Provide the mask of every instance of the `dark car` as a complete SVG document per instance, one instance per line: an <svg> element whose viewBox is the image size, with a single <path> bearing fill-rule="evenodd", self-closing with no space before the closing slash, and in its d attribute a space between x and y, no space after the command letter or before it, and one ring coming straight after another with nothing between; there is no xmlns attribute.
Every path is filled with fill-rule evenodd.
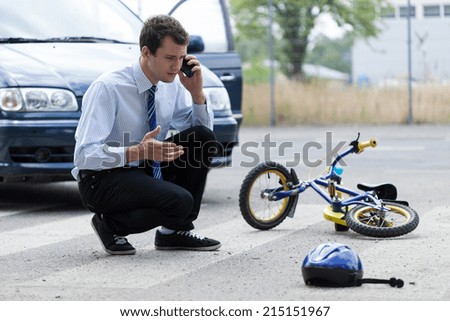
<svg viewBox="0 0 450 321"><path fill-rule="evenodd" d="M82 97L93 80L106 71L132 64L139 56L138 42L142 21L118 0L41 0L32 4L27 0L17 0L13 3L1 0L0 5L0 182L40 182L72 180L70 172L73 167L74 135L80 114ZM213 162L214 166L222 166L231 163L231 153L223 152L236 144L238 135L238 123L232 114L229 96L221 80L203 65L204 89L215 113L214 130L222 148ZM201 37L194 37L197 42L188 48L199 50L203 46Z"/></svg>

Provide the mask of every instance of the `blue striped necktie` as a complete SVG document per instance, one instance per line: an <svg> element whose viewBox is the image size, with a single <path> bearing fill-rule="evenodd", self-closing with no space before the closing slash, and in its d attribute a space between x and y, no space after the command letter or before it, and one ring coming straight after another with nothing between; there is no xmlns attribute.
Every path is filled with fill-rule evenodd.
<svg viewBox="0 0 450 321"><path fill-rule="evenodd" d="M150 131L154 130L156 127L156 118L155 97L155 93L157 89L158 88L154 85L147 91L149 92L148 105L148 109L147 118L149 123L149 127ZM159 161L157 161L153 160L153 177L158 179L162 179L162 175Z"/></svg>

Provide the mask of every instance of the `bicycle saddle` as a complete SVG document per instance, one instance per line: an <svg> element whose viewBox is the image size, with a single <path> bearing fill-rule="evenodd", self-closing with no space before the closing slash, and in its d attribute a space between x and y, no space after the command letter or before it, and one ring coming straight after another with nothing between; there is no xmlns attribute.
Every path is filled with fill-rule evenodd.
<svg viewBox="0 0 450 321"><path fill-rule="evenodd" d="M357 188L361 190L366 192L369 191L374 191L380 200L381 199L396 200L397 196L397 191L396 187L392 184L390 183L386 183L377 185L373 185L365 184L359 183L361 184L357 184Z"/></svg>

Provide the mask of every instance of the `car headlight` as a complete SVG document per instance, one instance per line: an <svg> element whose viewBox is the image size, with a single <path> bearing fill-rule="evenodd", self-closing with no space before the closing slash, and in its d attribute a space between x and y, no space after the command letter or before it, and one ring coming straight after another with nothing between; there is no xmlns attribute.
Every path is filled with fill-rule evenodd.
<svg viewBox="0 0 450 321"><path fill-rule="evenodd" d="M208 104L212 107L213 110L222 111L229 110L231 109L231 105L228 93L225 87L216 87L214 88L204 88L205 95L207 96L207 100Z"/></svg>
<svg viewBox="0 0 450 321"><path fill-rule="evenodd" d="M77 102L75 96L71 91L62 89L40 88L4 88L0 90L0 106L3 111L24 112L37 112L60 111L76 111L78 108Z"/></svg>

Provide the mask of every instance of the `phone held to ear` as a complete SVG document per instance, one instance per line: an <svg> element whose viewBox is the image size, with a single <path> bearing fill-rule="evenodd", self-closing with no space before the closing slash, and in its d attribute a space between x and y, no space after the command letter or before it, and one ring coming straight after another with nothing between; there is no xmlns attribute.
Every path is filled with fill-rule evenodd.
<svg viewBox="0 0 450 321"><path fill-rule="evenodd" d="M183 61L182 65L181 70L186 76L190 78L191 77L195 74L194 73L192 70L192 69L195 65L196 64L190 65L187 64L188 61L185 59L183 59Z"/></svg>

